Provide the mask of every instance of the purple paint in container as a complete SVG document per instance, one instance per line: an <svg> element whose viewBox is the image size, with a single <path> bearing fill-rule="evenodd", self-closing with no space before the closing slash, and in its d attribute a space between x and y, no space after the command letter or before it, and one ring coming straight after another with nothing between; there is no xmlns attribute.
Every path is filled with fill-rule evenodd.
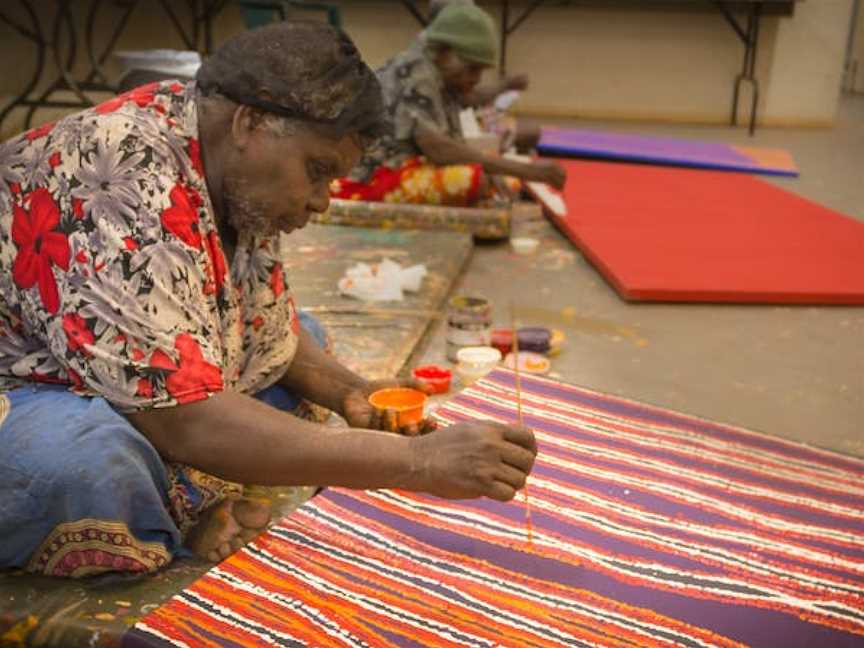
<svg viewBox="0 0 864 648"><path fill-rule="evenodd" d="M549 352L552 335L550 329L543 327L524 327L517 330L518 347L520 351L527 351L544 354Z"/></svg>

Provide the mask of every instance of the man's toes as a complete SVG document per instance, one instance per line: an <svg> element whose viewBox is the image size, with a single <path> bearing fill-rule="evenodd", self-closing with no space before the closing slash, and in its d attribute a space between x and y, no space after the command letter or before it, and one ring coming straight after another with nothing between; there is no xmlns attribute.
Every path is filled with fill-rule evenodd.
<svg viewBox="0 0 864 648"><path fill-rule="evenodd" d="M218 562L222 559L221 558L217 550L212 550L206 556L209 561L214 563Z"/></svg>
<svg viewBox="0 0 864 648"><path fill-rule="evenodd" d="M230 544L232 553L242 548L246 543L241 534L231 539Z"/></svg>
<svg viewBox="0 0 864 648"><path fill-rule="evenodd" d="M234 550L232 549L231 542L224 542L220 544L217 550L220 556L220 559L226 559L232 554Z"/></svg>

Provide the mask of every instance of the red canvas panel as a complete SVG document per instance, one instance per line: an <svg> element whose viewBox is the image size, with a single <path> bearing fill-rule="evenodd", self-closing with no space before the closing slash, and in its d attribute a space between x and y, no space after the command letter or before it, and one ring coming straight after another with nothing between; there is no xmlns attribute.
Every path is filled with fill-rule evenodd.
<svg viewBox="0 0 864 648"><path fill-rule="evenodd" d="M568 213L563 217L547 211L550 217L596 266L622 297L628 300L810 304L864 304L864 223L751 176L719 172L612 163L560 160L569 172L564 195Z"/></svg>

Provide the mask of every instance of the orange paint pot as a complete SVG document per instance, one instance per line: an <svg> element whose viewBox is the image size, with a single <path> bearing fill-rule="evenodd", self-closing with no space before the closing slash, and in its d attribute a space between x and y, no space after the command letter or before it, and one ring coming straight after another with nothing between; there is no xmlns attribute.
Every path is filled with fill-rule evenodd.
<svg viewBox="0 0 864 648"><path fill-rule="evenodd" d="M418 423L423 419L424 407L428 396L419 390L408 388L385 388L372 393L368 398L368 402L377 409L395 411L397 415L397 423L400 427L414 423Z"/></svg>
<svg viewBox="0 0 864 648"><path fill-rule="evenodd" d="M414 368L412 375L417 382L434 394L443 393L447 392L450 387L452 376L452 371L438 365L425 365Z"/></svg>

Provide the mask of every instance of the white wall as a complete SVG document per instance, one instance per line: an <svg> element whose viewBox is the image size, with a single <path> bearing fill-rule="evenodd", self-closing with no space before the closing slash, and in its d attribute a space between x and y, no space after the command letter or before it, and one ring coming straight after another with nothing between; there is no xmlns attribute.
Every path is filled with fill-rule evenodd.
<svg viewBox="0 0 864 648"><path fill-rule="evenodd" d="M775 39L772 63L768 75L767 92L764 103L765 117L773 123L781 125L826 125L834 121L843 78L843 69L852 9L852 0L816 0L801 2L793 20L780 21Z"/></svg>
<svg viewBox="0 0 864 648"><path fill-rule="evenodd" d="M667 121L698 123L725 123L729 116L732 83L741 66L743 46L718 12L588 8L560 5L553 1L537 10L511 38L509 52L510 71L531 73L532 86L518 106L520 113L546 116ZM852 0L804 0L792 18L764 18L757 73L762 85L761 117L764 124L825 126L832 123L835 113ZM420 27L397 0L329 0L342 6L344 24L369 63L376 67L409 44ZM120 48L177 47L181 44L156 0L144 0L120 42ZM32 64L32 48L5 26L0 25L0 60L8 62L0 78L0 102L11 96L27 78L26 72ZM243 28L237 6L232 6L215 21L216 43ZM0 137L6 137L19 128L23 110L5 124ZM39 111L34 124L58 117L58 111ZM493 0L480 0L480 4L498 16L500 3ZM529 1L512 0L515 15ZM858 60L864 62L864 37L860 37ZM53 3L38 3L45 17ZM103 40L107 38L107 22L97 31ZM864 69L859 69L859 87L864 88ZM17 3L7 9L13 14Z"/></svg>
<svg viewBox="0 0 864 648"><path fill-rule="evenodd" d="M564 6L551 2L541 7L512 35L508 51L510 72L530 72L532 87L517 106L520 113L544 116L706 123L726 123L730 115L733 82L742 67L743 45L719 13L714 11L632 9ZM764 125L805 126L831 126L835 116L852 0L807 0L800 2L793 17L764 16L757 60L757 75L761 84L760 120ZM341 0L347 27L370 63L378 66L392 54L393 49L409 42L417 24L396 2L364 0ZM490 0L478 2L498 19L501 3ZM749 89L745 84L741 100L744 119L749 111ZM512 13L517 16L527 3L515 1ZM386 37L382 37L381 26L386 25Z"/></svg>

